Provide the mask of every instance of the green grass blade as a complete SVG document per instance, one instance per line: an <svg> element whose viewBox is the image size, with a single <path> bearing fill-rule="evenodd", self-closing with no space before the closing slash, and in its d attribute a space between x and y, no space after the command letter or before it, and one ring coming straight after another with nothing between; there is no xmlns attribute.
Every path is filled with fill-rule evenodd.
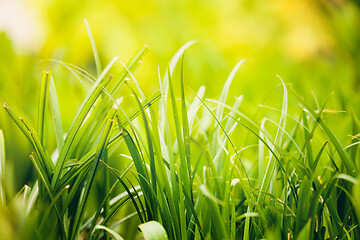
<svg viewBox="0 0 360 240"><path fill-rule="evenodd" d="M181 123L180 123L176 104L172 81L171 77L169 72L168 78L169 80L169 87L173 111L173 115L175 123L175 127L176 137L178 145L178 149L180 158L180 170L181 178L184 184L186 190L189 194L191 192L191 188L189 176L189 167L188 169L186 154L185 155L184 139L182 135L181 127Z"/></svg>
<svg viewBox="0 0 360 240"><path fill-rule="evenodd" d="M198 110L199 109L205 94L205 86L201 86L195 96L193 101L190 105L188 109L188 113L187 113L189 121L189 129L190 133L189 134L191 133L195 117Z"/></svg>
<svg viewBox="0 0 360 240"><path fill-rule="evenodd" d="M49 92L49 85L51 76L51 72L47 71L49 72L43 72L41 83L41 90L39 102L38 113L38 135L42 146L44 146L44 135L45 121L45 117L46 105Z"/></svg>
<svg viewBox="0 0 360 240"><path fill-rule="evenodd" d="M271 149L271 153L269 161L264 174L263 180L261 183L260 190L258 198L258 203L263 207L265 197L264 192L267 192L269 189L272 194L275 187L275 185L277 174L277 165L280 164L281 168L286 176L286 173L280 162L278 157L276 156L276 152L275 146L278 146L281 150L283 136L285 132L288 103L288 95L286 86L282 79L278 76L283 86L283 100L282 105L281 114L275 139L274 144L268 145L269 149Z"/></svg>
<svg viewBox="0 0 360 240"><path fill-rule="evenodd" d="M38 158L38 156L36 156L36 153L32 153L30 156L30 158L39 176L39 177L47 192L51 201L55 202L54 199L55 199L52 192L49 179L46 178L46 174L39 164ZM58 225L61 230L61 234L66 240L67 236L66 238L67 235L64 226L63 220L61 216L60 212L57 206L58 205L53 205L54 208L57 216L58 217L59 225Z"/></svg>
<svg viewBox="0 0 360 240"><path fill-rule="evenodd" d="M141 222L144 222L143 214L141 213L144 211L141 211L137 203L136 202L134 195L126 184L122 179L122 177L125 175L120 176L115 170L115 169L107 165L105 162L101 161L111 172L117 179L122 185L130 198L138 214L139 218ZM133 190L135 194L138 198L137 192L136 194L136 190L133 186ZM109 219L107 215L105 218L105 219Z"/></svg>
<svg viewBox="0 0 360 240"><path fill-rule="evenodd" d="M96 225L94 229L97 230L103 230L107 232L116 240L124 240L119 234L107 227L102 225Z"/></svg>
<svg viewBox="0 0 360 240"><path fill-rule="evenodd" d="M201 192L204 194L206 202L207 202L209 209L212 209L207 213L209 214L211 219L212 231L214 234L214 239L222 240L225 239L229 239L228 237L228 233L226 230L225 223L223 217L222 217L218 206L219 200L211 193L209 191L205 185L201 185L200 188Z"/></svg>
<svg viewBox="0 0 360 240"><path fill-rule="evenodd" d="M91 44L93 51L95 61L97 72L97 76L100 76L102 69L100 59L95 42L94 38L89 25L86 19L84 19L84 23L85 23L88 34Z"/></svg>
<svg viewBox="0 0 360 240"><path fill-rule="evenodd" d="M352 176L358 176L359 174L359 169L357 169L354 163L349 156L342 146L340 142L321 117L321 116L314 111L294 90L293 92L294 94L299 100L304 107L311 115L320 125L329 138L333 144L344 164L347 169Z"/></svg>
<svg viewBox="0 0 360 240"><path fill-rule="evenodd" d="M64 144L64 136L61 119L60 110L55 84L54 80L51 76L50 82L49 93L50 91L49 97L50 95L50 103L55 130L57 145L58 152L61 152L61 150Z"/></svg>
<svg viewBox="0 0 360 240"><path fill-rule="evenodd" d="M168 237L166 232L162 225L158 222L154 221L152 221L142 224L141 223L138 227L142 233L145 240L168 240Z"/></svg>
<svg viewBox="0 0 360 240"><path fill-rule="evenodd" d="M85 184L84 189L80 197L79 204L76 214L73 221L74 225L71 232L70 240L74 240L78 238L77 237L82 221L86 206L88 203L88 198L90 194L91 187L94 180L99 161L105 149L108 142L113 125L114 120L111 119L116 113L117 109L113 109L108 115L110 119L108 119L104 128L98 145L96 154L94 160L91 165L91 168L87 174L87 180Z"/></svg>
<svg viewBox="0 0 360 240"><path fill-rule="evenodd" d="M50 157L44 150L36 133L25 121L26 120L22 117L18 117L12 109L11 109L5 102L3 106L4 108L15 123L23 133L29 141L35 151L39 157L39 165L46 175L46 178L49 179L51 178L51 174L53 170L54 166L52 161Z"/></svg>
<svg viewBox="0 0 360 240"><path fill-rule="evenodd" d="M131 91L134 95L140 111L142 118L145 130L148 146L149 155L150 159L150 168L151 178L152 188L156 196L157 188L157 176L155 168L155 159L154 154L153 141L151 137L150 128L150 126L145 113L142 107L141 103L134 90L129 86L129 87ZM152 207L153 219L157 219L157 207L154 203L154 199L150 198L150 206Z"/></svg>
<svg viewBox="0 0 360 240"><path fill-rule="evenodd" d="M242 61L238 62L232 70L227 79L224 85L220 96L219 103L225 103L231 84L235 76L235 75L240 67L245 61L246 60L240 60ZM219 145L218 140L219 142L220 128L218 128L218 122L214 122L214 129L216 129L213 135L212 145L211 150L212 156L215 157L216 153L217 148L218 150ZM222 122L222 118L224 110L224 106L221 104L219 104L215 115L219 122ZM218 169L218 167L216 164L216 168Z"/></svg>
<svg viewBox="0 0 360 240"><path fill-rule="evenodd" d="M0 201L4 207L5 205L5 199L6 201L5 194L5 144L3 132L0 128Z"/></svg>
<svg viewBox="0 0 360 240"><path fill-rule="evenodd" d="M39 184L38 186L39 181L37 180L33 186L30 193L27 203L26 210L27 215L34 211L36 205L35 205L37 198L38 200L39 192Z"/></svg>
<svg viewBox="0 0 360 240"><path fill-rule="evenodd" d="M114 64L117 60L117 58L113 58L113 60L111 61L100 75L93 87L82 104L72 124L68 133L62 150L59 155L59 158L56 164L54 175L51 184L52 188L54 188L57 182L63 167L65 160L69 153L71 146L72 148L73 141L79 129L88 113L93 106L95 102L103 91L106 86L110 81L112 79L112 75L106 78L103 78L109 70Z"/></svg>
<svg viewBox="0 0 360 240"><path fill-rule="evenodd" d="M190 183L189 184L190 188L190 192L188 192L190 195L192 201L193 190L192 192L191 178L191 174L190 176L191 170L191 164L190 143L190 138L189 121L187 113L185 98L184 83L184 63L185 51L181 62L181 75L180 80L181 88L180 86L181 92L181 102L182 122L183 141L184 143L185 157L187 164L188 171L187 174L189 174L189 179Z"/></svg>
<svg viewBox="0 0 360 240"><path fill-rule="evenodd" d="M303 111L303 122L305 127L304 130L305 141L308 142L310 142L312 137L308 129L309 129L309 125L307 120L307 116L305 111ZM306 152L307 151L308 166L312 167L314 162L312 150L312 146L313 145L309 144L307 146Z"/></svg>

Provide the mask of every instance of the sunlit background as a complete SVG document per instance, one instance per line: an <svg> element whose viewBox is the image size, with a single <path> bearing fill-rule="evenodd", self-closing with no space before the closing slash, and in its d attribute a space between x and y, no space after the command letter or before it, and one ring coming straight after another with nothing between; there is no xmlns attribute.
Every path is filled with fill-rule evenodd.
<svg viewBox="0 0 360 240"><path fill-rule="evenodd" d="M136 50L145 44L150 45L150 51L135 76L149 94L159 89L158 68L162 76L172 56L182 45L191 40L199 41L185 53L185 78L188 94L192 97L200 86L206 85L206 97L218 98L221 88L232 68L242 59L248 59L237 74L229 96L229 102L233 103L235 96L244 95L244 113L255 114L258 104L268 104L276 107L281 98L280 82L276 74L314 105L318 101L321 105L329 98L329 107L359 116L360 110L359 98L360 74L360 9L357 1L333 0L278 0L270 1L230 0L188 0L184 1L154 0L123 1L79 0L0 0L0 100L5 101L20 114L26 117L36 126L36 115L41 73L45 70L52 70L57 85L64 128L68 129L72 119L85 94L81 85L71 73L59 64L49 63L49 59L62 60L83 68L95 75L96 71L91 47L83 19L88 19L104 66L114 56L118 56L122 62L126 62ZM0 128L4 130L6 143L7 167L13 174L13 189L17 189L33 179L33 173L28 156L32 150L25 139L3 110L0 110Z"/></svg>

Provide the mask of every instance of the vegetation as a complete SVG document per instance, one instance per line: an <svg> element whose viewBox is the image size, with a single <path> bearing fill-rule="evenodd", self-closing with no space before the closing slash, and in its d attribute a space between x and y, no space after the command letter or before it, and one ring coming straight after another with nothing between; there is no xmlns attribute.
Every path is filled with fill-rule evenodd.
<svg viewBox="0 0 360 240"><path fill-rule="evenodd" d="M120 232L133 232L126 237L135 238L137 224L146 239L359 239L360 201L358 138L359 121L356 115L349 116L353 126L352 138L340 140L328 125L328 119L343 112L327 108L327 102L311 104L279 77L277 89L281 89L282 95L280 107L264 105L259 106L257 115L250 117L241 110L243 96L236 97L235 102L229 101L228 95L235 75L245 62L241 61L234 67L223 86L219 100L205 99L205 87L201 87L197 93L188 93L185 88L187 72L184 68L185 56L194 41L189 42L178 50L164 73L159 73L160 90L149 97L133 75L148 50L147 46L140 48L126 64L122 64L122 71L113 71L119 61L116 56L103 68L90 29L87 25L96 64L97 75L93 76L85 70L65 62L53 60L69 69L85 87L90 81L91 87L86 89L86 95L69 128L64 132L55 82L51 72L44 72L42 77L36 128L11 109L11 103L4 103L3 108L28 140L33 150L29 158L36 172L36 180L31 186L25 185L13 199L9 193L5 168L5 145L2 131L0 131L1 182L1 233L4 239L122 239ZM48 131L55 133L56 143L55 151L49 144Z"/></svg>

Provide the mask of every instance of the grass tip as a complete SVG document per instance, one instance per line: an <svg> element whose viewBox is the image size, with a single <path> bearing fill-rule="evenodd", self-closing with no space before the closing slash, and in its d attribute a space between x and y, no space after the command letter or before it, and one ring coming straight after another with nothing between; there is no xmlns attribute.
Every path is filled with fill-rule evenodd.
<svg viewBox="0 0 360 240"><path fill-rule="evenodd" d="M6 103L7 102L4 102L3 107L3 108L7 109L8 107Z"/></svg>
<svg viewBox="0 0 360 240"><path fill-rule="evenodd" d="M69 189L70 187L70 185L66 185L64 189Z"/></svg>

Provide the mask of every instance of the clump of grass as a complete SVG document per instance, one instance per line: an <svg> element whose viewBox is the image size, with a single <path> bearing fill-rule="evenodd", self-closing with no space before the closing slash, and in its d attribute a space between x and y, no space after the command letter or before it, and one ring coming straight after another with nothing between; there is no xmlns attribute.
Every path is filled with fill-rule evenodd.
<svg viewBox="0 0 360 240"><path fill-rule="evenodd" d="M19 116L5 103L4 108L35 149L30 157L39 177L32 188L26 186L13 201L21 201L24 206L23 213L31 228L25 231L28 238L61 239L122 239L116 230L120 223L115 221L117 214L122 208L132 206L135 212L124 217L124 221L129 218L137 217L145 239L311 239L360 239L359 221L360 217L358 167L357 141L350 142L345 148L326 124L325 116L331 112L325 109L325 104L315 110L290 87L290 93L298 99L297 116L289 113L289 94L287 85L280 79L283 91L281 109L263 106L273 112L273 118L252 119L240 111L242 96L238 97L232 105L228 105L228 93L235 75L244 62L240 60L227 79L218 101L204 98L205 87L201 87L191 103L185 94L184 53L194 42L187 43L175 54L163 76L159 73L160 91L149 97L144 92L133 74L149 48L143 47L134 55L119 74L110 74L112 67L119 60L115 57L103 70L90 29L87 25L97 68L97 76L93 77L83 69L61 62L75 74L93 80L93 84L65 136L63 131L55 84L50 72L43 72L38 112L38 125L36 131L24 118ZM44 131L48 106L52 114L58 154L50 155ZM92 213L88 207L97 180L101 186L102 201ZM118 156L112 154L112 149L120 149L131 161L130 166L120 169L113 165ZM128 89L135 101L131 111L125 111L120 100L124 89ZM4 143L0 130L1 170L4 163ZM3 171L1 171L0 194L4 196ZM174 76L174 70L179 64L180 76ZM180 89L174 89L175 80L180 82ZM121 185L124 193L116 194ZM3 206L10 206L1 197Z"/></svg>

